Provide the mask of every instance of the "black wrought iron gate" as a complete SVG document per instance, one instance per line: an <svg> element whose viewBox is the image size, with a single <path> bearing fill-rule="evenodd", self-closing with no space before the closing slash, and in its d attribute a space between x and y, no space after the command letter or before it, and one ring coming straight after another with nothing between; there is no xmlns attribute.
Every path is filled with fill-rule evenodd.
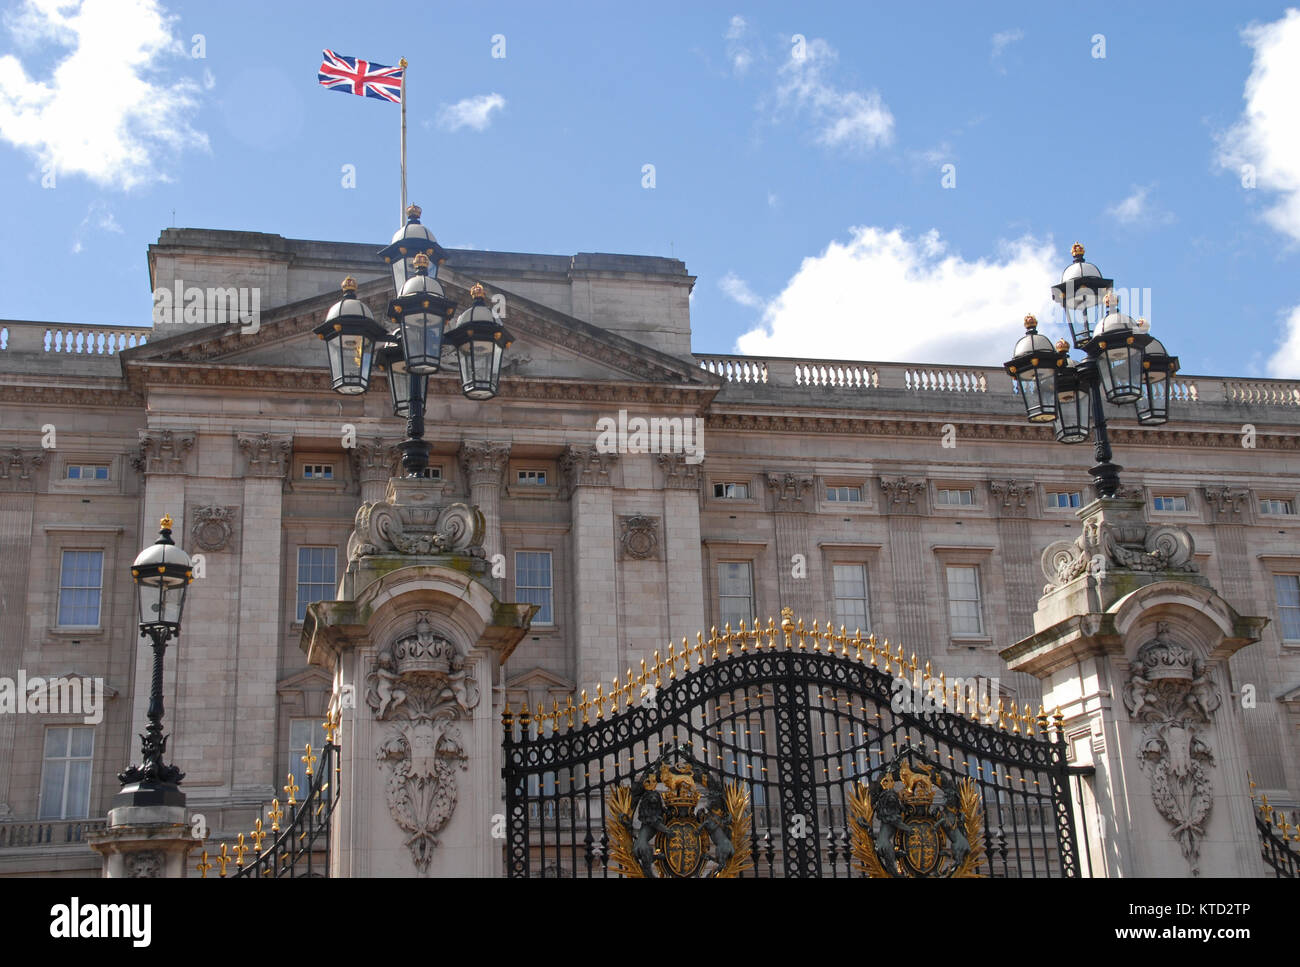
<svg viewBox="0 0 1300 967"><path fill-rule="evenodd" d="M970 846L982 846L982 855L965 863L976 875L1003 877L1080 876L1065 743L1060 718L1007 708L994 696L978 696L978 682L949 681L869 638L796 623L786 609L780 626L727 629L642 663L641 671L564 707L509 710L504 715L504 775L507 818L506 864L508 876L606 877L637 872L635 865L610 861L629 842L632 825L611 798L634 785L691 773L706 787L710 769L747 795L753 818L746 828L749 866L739 875L766 877L855 877L869 875L861 859L864 835L874 835L893 856L889 834L882 839L862 817L863 803L875 803L878 827L891 789L917 782L915 798L943 787L955 817L956 789L964 789ZM917 875L936 865L936 838L901 834L898 875ZM937 829L944 794L925 800L914 830ZM706 847L709 840L698 832L686 860Z"/></svg>

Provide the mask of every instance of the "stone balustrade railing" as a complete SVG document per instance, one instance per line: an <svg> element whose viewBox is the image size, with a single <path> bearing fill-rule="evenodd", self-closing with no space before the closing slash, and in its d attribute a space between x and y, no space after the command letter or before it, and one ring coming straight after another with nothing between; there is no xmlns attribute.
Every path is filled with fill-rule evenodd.
<svg viewBox="0 0 1300 967"><path fill-rule="evenodd" d="M25 821L0 821L0 848L33 847L84 844L89 833L105 828L106 820L102 818L92 819Z"/></svg>
<svg viewBox="0 0 1300 967"><path fill-rule="evenodd" d="M924 366L906 363L824 360L696 354L695 358L703 370L723 378L727 383L762 384L774 387L809 387L858 390L899 389L926 395L978 394L1014 396L1018 388L1001 367L973 366ZM1300 382L1268 379L1230 379L1179 374L1171 384L1171 399L1181 403L1220 402L1270 406L1300 406Z"/></svg>
<svg viewBox="0 0 1300 967"><path fill-rule="evenodd" d="M0 352L48 353L94 355L112 355L123 350L146 344L152 330L147 328L52 324L17 321L0 321Z"/></svg>

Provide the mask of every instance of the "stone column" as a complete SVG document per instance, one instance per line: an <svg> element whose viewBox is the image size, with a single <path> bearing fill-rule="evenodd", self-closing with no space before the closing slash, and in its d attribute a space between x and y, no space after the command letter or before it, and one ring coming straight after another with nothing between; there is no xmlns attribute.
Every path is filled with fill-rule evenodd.
<svg viewBox="0 0 1300 967"><path fill-rule="evenodd" d="M33 505L39 470L44 462L44 450L13 448L0 454L0 586L6 590L0 597L0 675L15 677L29 634L27 610L32 539ZM0 820L10 814L9 800L13 756L0 754ZM0 715L0 749L14 750L17 715Z"/></svg>
<svg viewBox="0 0 1300 967"><path fill-rule="evenodd" d="M1019 639L1033 632L1033 613L1028 604L1038 596L1041 585L1037 567L1033 564L1028 503L1033 497L1036 485L1031 481L990 481L990 504L998 515L999 563L1004 577L1007 599L1004 603L1013 638ZM1017 675L1012 683L1022 703L1038 696L1038 683L1031 676Z"/></svg>
<svg viewBox="0 0 1300 967"><path fill-rule="evenodd" d="M275 769L276 682L278 671L282 561L282 502L284 481L292 463L292 437L263 434L238 434L237 443L243 466L243 514L239 582L239 629L235 669L228 693L233 715L233 736L231 790L233 795L275 796L274 785L267 781Z"/></svg>
<svg viewBox="0 0 1300 967"><path fill-rule="evenodd" d="M483 442L463 442L460 452L460 461L469 494L469 504L478 506L484 517L486 529L484 541L484 550L489 560L502 551L500 516L500 493L510 450L509 443Z"/></svg>
<svg viewBox="0 0 1300 967"><path fill-rule="evenodd" d="M925 499L926 483L922 478L900 476L896 478L881 478L882 510L888 515L889 551L894 584L894 599L898 608L899 634L894 644L901 644L905 653L915 652L919 656L928 656L933 646L927 616L933 600L928 588L921 530Z"/></svg>
<svg viewBox="0 0 1300 967"><path fill-rule="evenodd" d="M1284 790L1288 786L1282 752L1286 748L1283 718L1279 704L1263 683L1278 681L1280 676L1268 669L1268 655L1263 648L1251 648L1238 653L1230 662L1232 690L1239 694L1242 683L1256 686L1257 703L1253 709L1243 711L1243 721L1253 777L1259 786L1266 790ZM1251 576L1257 564L1248 552L1246 529L1252 509L1250 492L1242 487L1210 486L1203 489L1214 528L1216 556L1224 594L1240 606L1260 611L1260 602L1254 600Z"/></svg>
<svg viewBox="0 0 1300 967"><path fill-rule="evenodd" d="M579 683L607 682L624 670L617 667L619 631L617 611L615 559L616 540L610 473L618 455L599 452L594 446L569 445L560 459L561 470L569 495L572 519L573 581L577 592L573 613L575 655L574 678Z"/></svg>
<svg viewBox="0 0 1300 967"><path fill-rule="evenodd" d="M679 638L684 635L692 638L696 632L705 630L705 610L702 548L700 526L700 488L703 478L702 463L690 463L683 454L659 454L657 460L664 477L663 497L666 582L665 608L669 635Z"/></svg>
<svg viewBox="0 0 1300 967"><path fill-rule="evenodd" d="M807 566L814 562L815 554L811 552L808 536L806 496L813 489L813 477L789 472L783 473L768 472L764 477L775 524L775 550L780 606L792 608L796 617L802 617L809 627L818 616L813 613L812 576L807 573ZM794 577L794 555L801 555L804 560L804 577Z"/></svg>
<svg viewBox="0 0 1300 967"><path fill-rule="evenodd" d="M398 472L400 452L394 442L377 437L359 441L349 454L354 474L359 483L361 503L373 503L384 499L388 480Z"/></svg>
<svg viewBox="0 0 1300 967"><path fill-rule="evenodd" d="M183 878L187 876L187 856L204 841L193 833L182 797L181 805L119 806L109 810L106 828L88 834L88 846L103 856L103 878Z"/></svg>
<svg viewBox="0 0 1300 967"><path fill-rule="evenodd" d="M1058 542L1045 549L1042 568L1051 580L1034 616L1036 632L1001 653L1011 669L1040 677L1045 707L1061 709L1075 765L1094 765L1096 773L1086 784L1096 810L1075 808L1082 858L1086 834L1096 875L1135 877L1260 876L1263 870L1247 783L1242 712L1231 699L1227 670L1228 658L1257 639L1267 618L1240 616L1194 569L1192 536L1182 527L1145 525L1141 499L1103 498L1080 510L1084 531L1075 542Z"/></svg>

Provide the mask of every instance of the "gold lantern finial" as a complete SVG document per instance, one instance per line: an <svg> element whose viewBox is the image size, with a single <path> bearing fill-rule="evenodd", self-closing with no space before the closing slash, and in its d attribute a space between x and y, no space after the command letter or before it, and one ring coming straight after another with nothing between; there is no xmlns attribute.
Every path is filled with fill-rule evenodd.
<svg viewBox="0 0 1300 967"><path fill-rule="evenodd" d="M357 282L351 275L345 277L341 284L341 290L344 292L355 293L357 289Z"/></svg>
<svg viewBox="0 0 1300 967"><path fill-rule="evenodd" d="M1080 242L1074 242L1071 249L1072 256L1077 257L1082 257L1085 253L1085 248Z"/></svg>
<svg viewBox="0 0 1300 967"><path fill-rule="evenodd" d="M407 219L420 219L422 212L420 206L413 204L409 204L406 210Z"/></svg>
<svg viewBox="0 0 1300 967"><path fill-rule="evenodd" d="M1059 352L1068 352L1069 348L1069 343L1063 338L1057 341L1054 348Z"/></svg>
<svg viewBox="0 0 1300 967"><path fill-rule="evenodd" d="M481 299L486 301L486 293L482 283L475 283L470 289L469 293L471 298L476 300Z"/></svg>
<svg viewBox="0 0 1300 967"><path fill-rule="evenodd" d="M1032 330L1036 329L1037 323L1036 317L1031 313L1025 315L1024 320L1024 326L1026 330Z"/></svg>
<svg viewBox="0 0 1300 967"><path fill-rule="evenodd" d="M173 519L170 514L164 514L160 521L160 528L164 530L171 530L173 526Z"/></svg>
<svg viewBox="0 0 1300 967"><path fill-rule="evenodd" d="M416 255L413 259L413 265L417 270L421 268L428 269L430 265L430 259L425 253L421 252Z"/></svg>

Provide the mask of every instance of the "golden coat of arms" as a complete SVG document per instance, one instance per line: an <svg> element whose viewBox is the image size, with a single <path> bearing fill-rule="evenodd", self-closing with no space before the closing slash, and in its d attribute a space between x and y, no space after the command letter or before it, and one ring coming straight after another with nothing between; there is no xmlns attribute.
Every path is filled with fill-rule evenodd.
<svg viewBox="0 0 1300 967"><path fill-rule="evenodd" d="M972 777L958 778L924 762L910 749L904 749L870 785L859 782L849 795L849 805L853 820L850 826L852 853L859 866L871 877L950 878L980 877L978 870L984 854L983 810L980 796Z"/></svg>
<svg viewBox="0 0 1300 967"><path fill-rule="evenodd" d="M738 781L728 781L694 760L688 743L673 746L639 773L633 783L616 788L608 798L607 830L612 871L629 878L733 878L751 866L751 813L748 793Z"/></svg>

